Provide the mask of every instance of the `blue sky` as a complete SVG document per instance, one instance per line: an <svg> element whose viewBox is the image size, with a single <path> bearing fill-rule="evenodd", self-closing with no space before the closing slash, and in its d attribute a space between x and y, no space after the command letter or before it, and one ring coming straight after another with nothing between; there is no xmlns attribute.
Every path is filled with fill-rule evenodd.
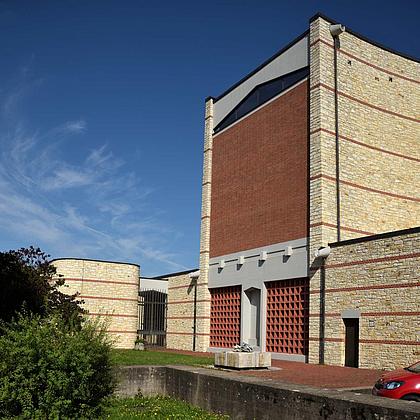
<svg viewBox="0 0 420 420"><path fill-rule="evenodd" d="M197 267L198 263L201 188L204 98L209 95L217 96L306 29L310 17L320 11L378 42L411 55L419 57L418 22L420 9L418 1L219 1L206 2L190 1L29 1L0 1L0 250L7 250L32 245L40 247L54 257L80 257L140 263L143 275L150 276Z"/></svg>

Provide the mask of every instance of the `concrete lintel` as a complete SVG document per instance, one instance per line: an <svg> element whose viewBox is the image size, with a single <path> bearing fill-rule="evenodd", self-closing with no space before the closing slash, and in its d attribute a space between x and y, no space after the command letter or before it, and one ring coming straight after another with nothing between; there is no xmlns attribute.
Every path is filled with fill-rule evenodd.
<svg viewBox="0 0 420 420"><path fill-rule="evenodd" d="M342 311L341 312L341 318L345 319L352 318L360 318L361 314L361 311L358 309L347 309Z"/></svg>

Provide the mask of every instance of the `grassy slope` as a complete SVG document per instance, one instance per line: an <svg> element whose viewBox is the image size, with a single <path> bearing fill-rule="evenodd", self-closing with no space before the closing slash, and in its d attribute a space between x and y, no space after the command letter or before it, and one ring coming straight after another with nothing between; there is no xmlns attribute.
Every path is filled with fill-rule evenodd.
<svg viewBox="0 0 420 420"><path fill-rule="evenodd" d="M116 420L121 419L178 419L187 420L191 419L200 420L216 420L229 419L228 416L209 413L199 408L193 406L185 402L166 397L152 397L148 398L142 397L135 397L133 398L123 398L113 399L110 406L105 413L104 418Z"/></svg>
<svg viewBox="0 0 420 420"><path fill-rule="evenodd" d="M166 397L153 397L151 398L139 397L133 398L114 398L111 405L106 411L104 418L111 419L179 419L214 420L229 419L229 416L223 416L207 412L184 402ZM208 357L187 355L149 350L142 351L119 349L114 349L112 352L112 361L114 365L154 365L158 366L169 365L179 365L200 366L211 365L214 361L213 357Z"/></svg>

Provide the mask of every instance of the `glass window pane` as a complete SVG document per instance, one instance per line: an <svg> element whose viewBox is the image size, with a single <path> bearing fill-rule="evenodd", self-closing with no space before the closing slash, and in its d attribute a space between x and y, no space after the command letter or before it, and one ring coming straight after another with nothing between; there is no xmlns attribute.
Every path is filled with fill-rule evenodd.
<svg viewBox="0 0 420 420"><path fill-rule="evenodd" d="M256 108L279 94L307 76L310 68L306 67L290 73L278 78L262 84L256 87L254 91L241 103L224 118L214 130L215 133L227 127Z"/></svg>

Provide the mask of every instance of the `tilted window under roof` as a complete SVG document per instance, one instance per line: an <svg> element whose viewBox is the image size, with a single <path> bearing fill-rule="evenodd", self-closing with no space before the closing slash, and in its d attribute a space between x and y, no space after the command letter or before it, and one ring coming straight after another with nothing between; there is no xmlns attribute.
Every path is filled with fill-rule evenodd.
<svg viewBox="0 0 420 420"><path fill-rule="evenodd" d="M214 129L214 133L219 132L255 109L308 76L309 72L309 67L305 67L264 83L257 86L229 113Z"/></svg>

